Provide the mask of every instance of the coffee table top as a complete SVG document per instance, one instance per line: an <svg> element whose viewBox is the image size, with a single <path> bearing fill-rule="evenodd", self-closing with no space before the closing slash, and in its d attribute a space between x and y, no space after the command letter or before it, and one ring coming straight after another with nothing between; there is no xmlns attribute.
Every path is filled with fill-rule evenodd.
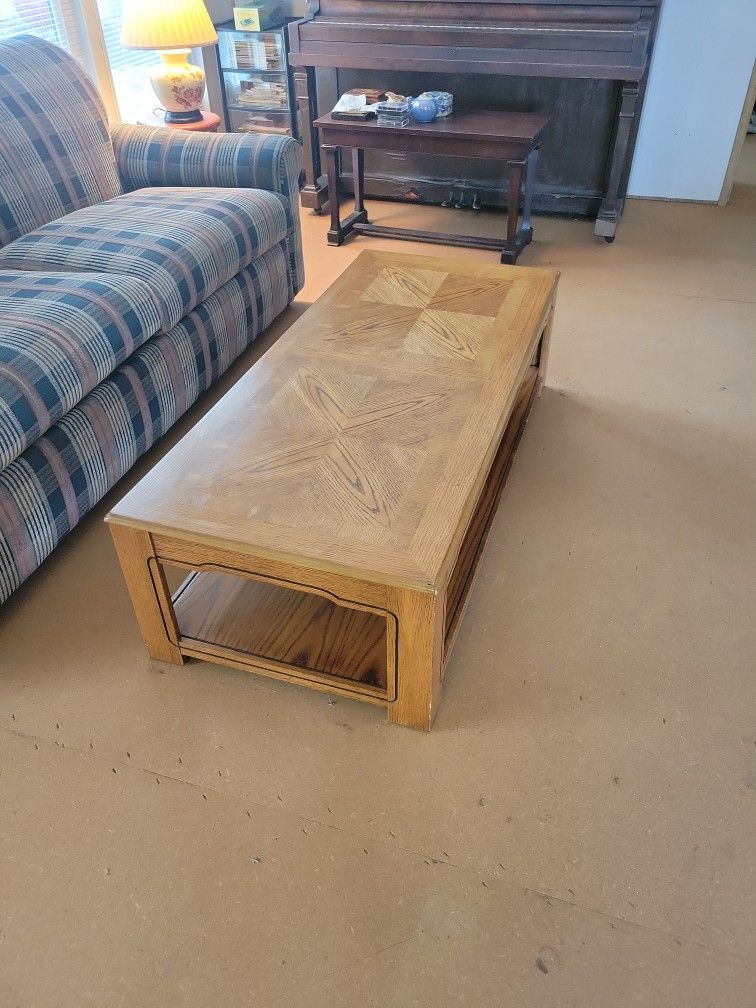
<svg viewBox="0 0 756 1008"><path fill-rule="evenodd" d="M435 589L455 556L555 294L558 272L542 269L484 265L452 259L365 251L277 342L111 512L108 520L191 541L355 576L374 582Z"/></svg>

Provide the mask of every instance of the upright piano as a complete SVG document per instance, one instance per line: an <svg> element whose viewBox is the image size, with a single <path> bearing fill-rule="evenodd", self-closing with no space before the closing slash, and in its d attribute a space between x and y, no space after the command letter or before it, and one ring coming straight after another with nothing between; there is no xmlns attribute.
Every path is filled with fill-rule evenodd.
<svg viewBox="0 0 756 1008"><path fill-rule="evenodd" d="M319 144L312 123L320 111L328 111L340 93L354 86L386 88L411 95L430 89L453 91L456 107L542 112L553 117L542 151L534 201L535 210L596 216L595 233L613 241L625 199L637 128L662 0L462 0L309 0L306 15L289 26L298 122L306 162L303 205L319 211L328 199L327 182L321 172ZM366 167L366 189L369 194L439 203L453 193L464 204L466 193L478 196L478 202L494 205L507 199L499 188L497 167L470 163L467 173L440 165L410 154L403 158L375 157Z"/></svg>

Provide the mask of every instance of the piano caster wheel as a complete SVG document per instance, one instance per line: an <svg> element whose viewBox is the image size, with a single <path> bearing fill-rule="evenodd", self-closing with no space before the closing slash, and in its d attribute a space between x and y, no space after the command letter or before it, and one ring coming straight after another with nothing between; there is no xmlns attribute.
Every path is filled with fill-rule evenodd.
<svg viewBox="0 0 756 1008"><path fill-rule="evenodd" d="M454 204L456 209L466 209L467 207L464 201L464 193L461 193L457 202Z"/></svg>
<svg viewBox="0 0 756 1008"><path fill-rule="evenodd" d="M480 211L482 208L477 192L476 194L475 192L472 204L472 210L476 211Z"/></svg>
<svg viewBox="0 0 756 1008"><path fill-rule="evenodd" d="M609 244L612 244L615 240L615 236L604 236L604 241Z"/></svg>
<svg viewBox="0 0 756 1008"><path fill-rule="evenodd" d="M454 192L450 191L448 198L441 203L441 206L445 208L452 207L454 204Z"/></svg>

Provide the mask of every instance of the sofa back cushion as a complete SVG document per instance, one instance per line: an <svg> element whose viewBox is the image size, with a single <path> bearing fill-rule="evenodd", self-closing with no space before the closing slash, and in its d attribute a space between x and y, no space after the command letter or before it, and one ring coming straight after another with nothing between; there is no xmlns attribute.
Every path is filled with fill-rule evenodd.
<svg viewBox="0 0 756 1008"><path fill-rule="evenodd" d="M21 36L0 43L0 246L46 223L77 209L112 198L122 192L104 108L93 84L72 56L47 42L30 36Z"/></svg>

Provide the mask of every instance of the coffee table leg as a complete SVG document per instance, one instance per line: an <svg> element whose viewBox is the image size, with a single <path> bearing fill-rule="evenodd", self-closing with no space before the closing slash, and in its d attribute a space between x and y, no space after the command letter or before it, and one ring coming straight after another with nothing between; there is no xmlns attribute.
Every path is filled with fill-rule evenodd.
<svg viewBox="0 0 756 1008"><path fill-rule="evenodd" d="M425 731L430 730L440 701L443 641L443 606L441 598L431 593L404 589L393 589L391 601L392 607L398 618L397 700L388 706L389 721Z"/></svg>
<svg viewBox="0 0 756 1008"><path fill-rule="evenodd" d="M542 334L538 354L538 367L537 390L536 394L540 396L546 377L553 324L555 307L555 303L552 303L547 321Z"/></svg>
<svg viewBox="0 0 756 1008"><path fill-rule="evenodd" d="M140 530L121 525L110 524L110 530L140 629L149 654L154 659L175 664L183 664L184 659L179 648L168 636L169 630L176 642L179 637L170 596L164 574L156 560L150 535Z"/></svg>

